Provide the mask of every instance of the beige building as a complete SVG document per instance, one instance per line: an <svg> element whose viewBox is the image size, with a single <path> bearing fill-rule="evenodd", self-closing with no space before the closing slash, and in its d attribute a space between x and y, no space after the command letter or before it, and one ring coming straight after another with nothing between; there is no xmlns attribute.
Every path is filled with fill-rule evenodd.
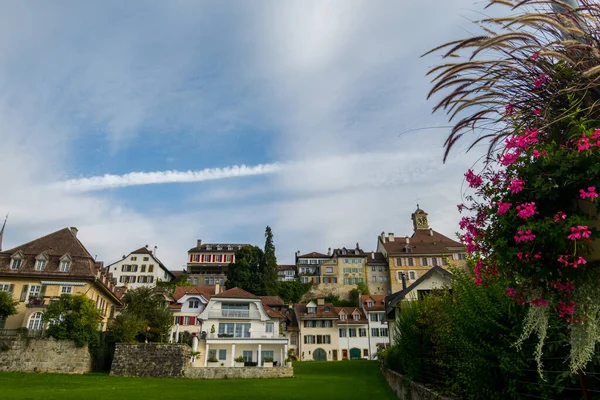
<svg viewBox="0 0 600 400"><path fill-rule="evenodd" d="M404 285L409 286L416 281L424 274L432 268L438 266L446 269L450 264L457 267L466 267L466 253L464 245L433 230L429 225L428 214L419 208L411 216L412 218L414 231L411 237L397 238L392 232L386 236L383 232L378 239L378 250L387 258L389 267L391 292L397 292L405 288L403 284L403 274L405 281Z"/></svg>
<svg viewBox="0 0 600 400"><path fill-rule="evenodd" d="M239 250L244 246L249 246L246 244L237 244L207 243L203 244L201 240L197 240L197 246L188 250L187 271L188 279L194 286L201 285L213 285L217 284L224 285L228 270L229 265L235 262L235 252Z"/></svg>
<svg viewBox="0 0 600 400"><path fill-rule="evenodd" d="M382 252L372 252L367 254L366 269L366 279L368 288L370 293L376 295L386 295L391 293L389 266L388 262Z"/></svg>
<svg viewBox="0 0 600 400"><path fill-rule="evenodd" d="M106 329L109 319L113 317L117 307L121 307L120 295L116 293L116 281L100 262L96 262L94 258L77 238L78 230L73 227L60 230L9 250L0 252L0 290L8 292L18 301L18 314L9 317L4 321L0 320L0 328L12 329L24 327L34 330L43 330L42 315L50 303L64 294L84 294L95 302L96 306L102 313L103 317L99 324L101 331Z"/></svg>
<svg viewBox="0 0 600 400"><path fill-rule="evenodd" d="M297 304L294 309L300 330L300 338L298 346L298 352L299 360L334 361L341 359L339 343L339 333L335 322L340 318L335 308L332 304L326 304L321 297L316 303L311 301L307 304Z"/></svg>

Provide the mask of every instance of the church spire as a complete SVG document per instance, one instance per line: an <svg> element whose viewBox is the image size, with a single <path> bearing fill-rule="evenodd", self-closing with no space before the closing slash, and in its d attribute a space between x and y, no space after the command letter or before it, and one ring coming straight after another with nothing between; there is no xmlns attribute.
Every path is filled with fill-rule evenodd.
<svg viewBox="0 0 600 400"><path fill-rule="evenodd" d="M5 220L1 229L0 230L0 251L2 251L2 244L3 236L6 224L8 217L8 213L5 218Z"/></svg>

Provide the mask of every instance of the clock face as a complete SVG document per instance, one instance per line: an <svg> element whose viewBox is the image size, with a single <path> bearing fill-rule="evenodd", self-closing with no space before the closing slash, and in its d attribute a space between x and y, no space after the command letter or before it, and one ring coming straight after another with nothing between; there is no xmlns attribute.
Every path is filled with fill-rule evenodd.
<svg viewBox="0 0 600 400"><path fill-rule="evenodd" d="M421 216L417 217L417 224L420 226L426 226L427 224L427 217L425 216Z"/></svg>

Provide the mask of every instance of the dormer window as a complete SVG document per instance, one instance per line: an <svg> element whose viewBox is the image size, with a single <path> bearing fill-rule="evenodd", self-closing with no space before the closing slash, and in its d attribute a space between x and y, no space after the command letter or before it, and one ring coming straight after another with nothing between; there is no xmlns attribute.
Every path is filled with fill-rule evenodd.
<svg viewBox="0 0 600 400"><path fill-rule="evenodd" d="M360 319L360 315L358 314L354 314L353 317L354 320L357 321Z"/></svg>
<svg viewBox="0 0 600 400"><path fill-rule="evenodd" d="M340 320L345 321L346 321L347 317L347 315L345 314L341 314L340 316Z"/></svg>
<svg viewBox="0 0 600 400"><path fill-rule="evenodd" d="M11 270L18 270L22 265L22 261L23 257L21 253L18 253L12 257L12 259L10 267Z"/></svg>
<svg viewBox="0 0 600 400"><path fill-rule="evenodd" d="M44 271L47 264L47 256L44 254L42 254L37 257L36 256L35 270L38 271Z"/></svg>
<svg viewBox="0 0 600 400"><path fill-rule="evenodd" d="M200 303L198 299L192 299L190 300L189 301L189 308L199 308L199 303Z"/></svg>
<svg viewBox="0 0 600 400"><path fill-rule="evenodd" d="M211 245L207 245L206 248L206 250L212 250L212 246Z"/></svg>
<svg viewBox="0 0 600 400"><path fill-rule="evenodd" d="M374 303L371 301L370 300L367 304L368 307L370 308L374 306Z"/></svg>
<svg viewBox="0 0 600 400"><path fill-rule="evenodd" d="M308 307L308 313L316 313L316 307Z"/></svg>
<svg viewBox="0 0 600 400"><path fill-rule="evenodd" d="M233 246L230 245L226 248L231 251L232 249L233 251Z"/></svg>
<svg viewBox="0 0 600 400"><path fill-rule="evenodd" d="M220 245L218 245L217 248L217 250L222 250L222 246Z"/></svg>
<svg viewBox="0 0 600 400"><path fill-rule="evenodd" d="M324 310L324 312L329 312L330 311L329 307L325 307Z"/></svg>
<svg viewBox="0 0 600 400"><path fill-rule="evenodd" d="M242 247L240 244L238 247L238 250L241 250L242 248Z"/></svg>
<svg viewBox="0 0 600 400"><path fill-rule="evenodd" d="M61 272L69 272L71 263L71 258L69 255L65 255L60 259L59 270Z"/></svg>

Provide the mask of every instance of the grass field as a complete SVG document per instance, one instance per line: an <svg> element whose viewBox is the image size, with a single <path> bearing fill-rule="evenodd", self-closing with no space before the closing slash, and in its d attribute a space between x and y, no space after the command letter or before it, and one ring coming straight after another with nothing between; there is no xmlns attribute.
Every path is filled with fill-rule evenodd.
<svg viewBox="0 0 600 400"><path fill-rule="evenodd" d="M301 362L294 365L295 377L286 379L230 380L157 379L149 378L122 378L99 374L79 375L0 373L0 400L24 399L89 400L95 399L112 400L163 399L193 399L200 398L213 400L322 399L330 400L339 399L364 399L391 400L395 397L380 374L377 361L350 361L346 362Z"/></svg>

